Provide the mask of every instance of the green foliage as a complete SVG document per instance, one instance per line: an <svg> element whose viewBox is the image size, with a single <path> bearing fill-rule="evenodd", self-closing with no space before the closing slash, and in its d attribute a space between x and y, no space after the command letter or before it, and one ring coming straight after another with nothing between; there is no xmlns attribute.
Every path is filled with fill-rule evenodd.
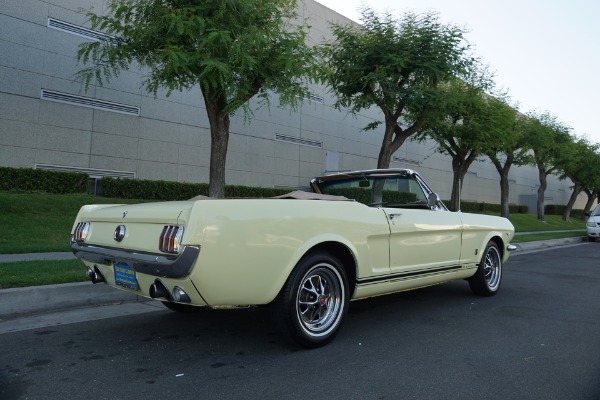
<svg viewBox="0 0 600 400"><path fill-rule="evenodd" d="M296 0L210 0L206 1L184 0L109 0L107 16L90 12L86 13L93 27L113 36L111 40L83 43L77 54L78 60L94 66L79 71L78 76L87 88L93 80L101 84L117 76L134 62L150 68L145 85L148 90L154 93L163 86L170 92L200 86L206 97L223 99L225 103L217 105L224 114L232 113L256 94L266 98L269 90L281 92L285 101L296 103L296 95L306 93L306 88L302 81L312 70L313 53L305 43L307 27L304 23L290 23L296 16Z"/></svg>
<svg viewBox="0 0 600 400"><path fill-rule="evenodd" d="M55 193L59 194L74 193L84 193L88 186L89 176L84 173L62 172L20 168L0 167L0 190L39 192Z"/></svg>
<svg viewBox="0 0 600 400"><path fill-rule="evenodd" d="M92 65L79 71L77 77L87 90L93 80L101 85L117 76L133 64L149 68L144 84L147 90L156 94L159 88L166 88L168 94L175 90L201 89L211 129L210 196L222 197L224 193L227 144L229 135L230 115L242 107L246 116L251 115L248 100L257 95L260 105L268 104L270 93L277 93L281 103L295 107L308 93L308 82L316 76L314 52L305 42L308 26L297 18L295 0L108 0L106 15L98 15L92 12L87 13L93 28L107 32L113 39L81 44L77 54L78 61Z"/></svg>
<svg viewBox="0 0 600 400"><path fill-rule="evenodd" d="M124 179L105 177L102 181L103 195L109 197L129 199L142 199L166 201L181 200L186 200L199 195L208 196L208 184L200 183L187 183L167 181L144 180L138 179Z"/></svg>
<svg viewBox="0 0 600 400"><path fill-rule="evenodd" d="M251 187L238 185L225 185L225 197L230 198L267 198L274 197L286 194L290 192L290 189L265 188L255 187Z"/></svg>
<svg viewBox="0 0 600 400"><path fill-rule="evenodd" d="M546 204L544 208L545 215L563 215L567 206L567 205ZM578 209L574 209L570 211L570 216L571 216L575 218L581 218L583 215L583 210Z"/></svg>
<svg viewBox="0 0 600 400"><path fill-rule="evenodd" d="M522 128L528 141L528 147L533 150L534 156L534 161L540 171L549 174L559 169L559 167L565 147L569 145L574 141L570 133L571 129L559 121L557 117L547 112L542 113L530 112L526 114L527 118L522 121Z"/></svg>
<svg viewBox="0 0 600 400"><path fill-rule="evenodd" d="M167 201L180 200L187 200L199 195L208 196L208 184L202 183L189 183L166 181L120 179L107 177L103 179L103 191L105 196L129 199L141 199ZM234 198L258 198L273 197L291 192L287 189L282 189L251 187L235 185L225 185L225 197Z"/></svg>
<svg viewBox="0 0 600 400"><path fill-rule="evenodd" d="M416 114L429 110L436 101L439 93L433 90L439 82L443 82L452 76L462 74L466 69L469 60L463 56L469 48L463 37L464 32L461 28L440 23L436 14L430 13L421 15L407 13L400 19L396 19L390 14L378 15L368 7L361 11L362 28L358 28L354 25L333 25L333 32L335 40L325 45L324 54L330 72L328 77L330 85L339 97L337 106L350 108L356 112L376 104L385 113L392 114L403 111L405 107Z"/></svg>
<svg viewBox="0 0 600 400"><path fill-rule="evenodd" d="M454 76L464 75L474 60L467 54L470 47L464 37L464 30L456 26L441 24L435 12L421 15L407 13L400 19L393 18L391 14L378 15L369 8L363 8L361 15L362 28L351 25L332 25L334 40L325 44L322 54L328 83L338 98L335 105L339 108L348 108L355 113L363 109L375 106L382 110L385 120L385 132L378 166L382 168L388 167L391 154L399 148L406 139L420 129L424 121L437 111L447 98L438 89L438 85ZM369 125L364 129L375 129L382 121L378 121ZM405 129L400 126L399 120L412 124Z"/></svg>
<svg viewBox="0 0 600 400"><path fill-rule="evenodd" d="M350 199L353 199L363 204L369 205L372 201L372 191L360 188L355 188L349 187L347 188L328 188L324 193L330 195L343 196ZM382 195L383 205L396 205L407 204L415 202L417 198L416 194L407 192L402 192L391 190L383 190Z"/></svg>
<svg viewBox="0 0 600 400"><path fill-rule="evenodd" d="M461 212L478 213L494 213L501 214L501 204L491 204L483 202L475 202L461 201ZM528 214L528 207L524 205L509 205L510 213Z"/></svg>

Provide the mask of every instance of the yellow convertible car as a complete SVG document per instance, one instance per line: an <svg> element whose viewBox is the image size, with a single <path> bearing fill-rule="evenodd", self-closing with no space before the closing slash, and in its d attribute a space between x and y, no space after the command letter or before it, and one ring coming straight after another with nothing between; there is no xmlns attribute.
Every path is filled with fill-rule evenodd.
<svg viewBox="0 0 600 400"><path fill-rule="evenodd" d="M95 283L104 282L117 288L160 301L171 310L188 312L204 307L230 307L254 305L270 305L274 313L274 320L286 335L302 346L315 347L326 344L338 333L347 310L349 301L437 284L451 280L466 279L475 295L492 296L500 289L503 263L515 247L509 244L515 232L512 224L505 218L449 211L416 171L404 169L389 169L341 173L316 178L311 181L312 192L294 192L277 198L261 199L214 199L202 197L182 201L128 205L87 205L82 207L73 226L71 244L74 254L86 264L88 277Z"/></svg>

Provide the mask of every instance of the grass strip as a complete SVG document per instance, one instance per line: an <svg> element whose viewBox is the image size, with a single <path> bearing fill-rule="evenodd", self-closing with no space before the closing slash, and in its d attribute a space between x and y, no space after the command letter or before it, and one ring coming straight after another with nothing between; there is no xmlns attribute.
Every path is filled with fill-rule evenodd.
<svg viewBox="0 0 600 400"><path fill-rule="evenodd" d="M541 221L537 220L537 216L533 214L511 214L509 219L515 227L515 232L529 232L554 231L580 229L585 230L586 226L585 221L576 218L572 218L568 221L563 221L562 216L554 215L549 215L545 216L545 221Z"/></svg>
<svg viewBox="0 0 600 400"><path fill-rule="evenodd" d="M79 209L85 204L120 204L141 203L143 200L131 200L107 198L91 195L80 194L62 195L39 193L15 193L0 191L0 225L5 229L0 229L0 254L14 254L48 252L63 252L70 251L70 232Z"/></svg>
<svg viewBox="0 0 600 400"><path fill-rule="evenodd" d="M53 260L51 261L25 261L5 263L0 263L0 289L35 286L66 283L75 282L79 282L88 280L85 275L86 268L80 260Z"/></svg>
<svg viewBox="0 0 600 400"><path fill-rule="evenodd" d="M522 243L536 241L556 239L575 237L582 237L586 236L585 230L577 232L562 232L558 231L554 232L539 233L515 236L511 242L512 243Z"/></svg>

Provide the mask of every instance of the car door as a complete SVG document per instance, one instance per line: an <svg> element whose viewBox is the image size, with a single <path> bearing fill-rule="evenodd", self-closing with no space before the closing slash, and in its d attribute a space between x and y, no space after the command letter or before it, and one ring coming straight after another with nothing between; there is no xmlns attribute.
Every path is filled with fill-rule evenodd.
<svg viewBox="0 0 600 400"><path fill-rule="evenodd" d="M409 276L413 273L438 271L443 272L458 267L460 260L462 224L460 217L457 213L443 210L383 208L388 218L390 229L390 269L392 275L403 274Z"/></svg>

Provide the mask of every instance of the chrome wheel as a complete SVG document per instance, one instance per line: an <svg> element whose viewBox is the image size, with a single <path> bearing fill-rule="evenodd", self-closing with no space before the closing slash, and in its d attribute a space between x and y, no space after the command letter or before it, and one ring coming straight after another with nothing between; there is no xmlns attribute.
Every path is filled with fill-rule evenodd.
<svg viewBox="0 0 600 400"><path fill-rule="evenodd" d="M502 276L502 257L500 249L496 243L491 240L486 247L477 270L473 276L468 279L469 285L474 294L481 296L491 296L496 294L500 288Z"/></svg>
<svg viewBox="0 0 600 400"><path fill-rule="evenodd" d="M308 254L300 260L291 273L279 294L271 305L275 327L283 333L290 339L301 346L308 348L320 347L331 341L339 331L348 308L348 296L349 290L346 272L340 260L328 252L316 251Z"/></svg>
<svg viewBox="0 0 600 400"><path fill-rule="evenodd" d="M498 249L494 246L490 246L485 256L484 265L483 269L484 273L485 280L489 289L493 291L497 290L500 284L501 278L501 258Z"/></svg>
<svg viewBox="0 0 600 400"><path fill-rule="evenodd" d="M297 317L302 327L308 335L315 336L321 336L329 334L337 325L342 315L341 311L345 300L345 291L341 276L335 267L326 263L322 263L314 266L307 272L301 280L296 296L296 311Z"/></svg>

